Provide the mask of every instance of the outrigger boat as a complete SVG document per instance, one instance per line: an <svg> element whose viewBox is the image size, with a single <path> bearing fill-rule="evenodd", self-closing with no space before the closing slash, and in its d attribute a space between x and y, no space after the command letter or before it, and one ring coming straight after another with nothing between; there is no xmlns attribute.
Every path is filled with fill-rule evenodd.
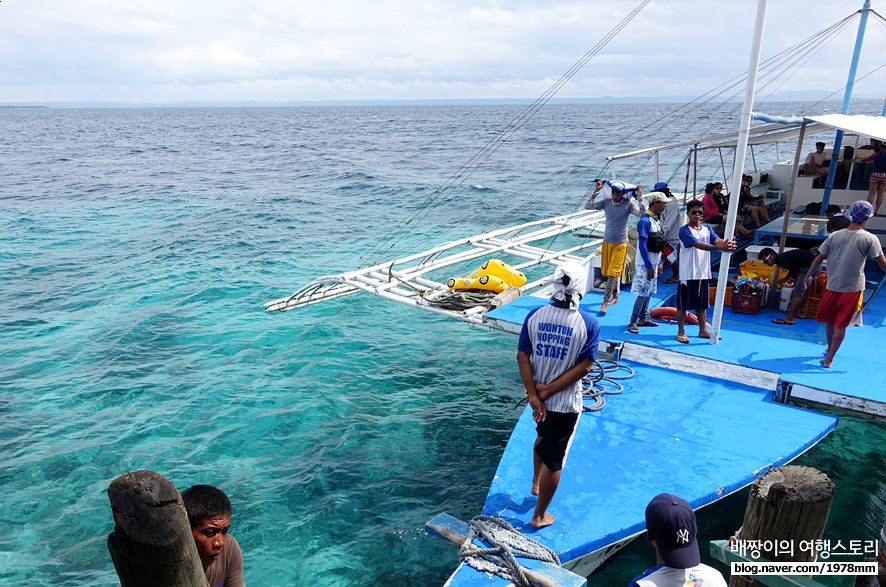
<svg viewBox="0 0 886 587"><path fill-rule="evenodd" d="M627 320L625 303L612 307L601 325L601 346L635 373L605 409L582 415L551 511L557 522L539 530L529 524L536 498L530 494L534 424L528 408L520 417L501 458L483 508L483 514L507 520L519 532L550 548L569 574L533 559L517 557L517 562L529 571L530 582L552 585L576 585L645 529L643 512L648 501L662 490L682 496L696 509L738 491L771 468L785 465L816 444L836 426L838 419L780 403L786 396L782 373L774 368L761 368L741 350L760 330L755 326L728 332L742 341L730 350L714 351L715 345L692 345L692 352L676 349L663 338L647 335L642 343L627 340ZM418 253L317 279L292 294L265 304L269 312L290 310L362 292L457 319L473 326L516 333L530 310L548 302L550 269L566 259L576 260L593 269L605 219L600 211L578 211L460 239ZM683 199L698 192L688 172L701 154L735 150L732 178L741 175L746 144L761 145L797 140L801 146L803 135L836 129L856 131L858 122L814 116L749 128L750 110L746 94L746 110L739 133L716 133L697 139L608 158L614 180L616 163L630 156L655 157L658 182L658 154L684 147L687 173ZM503 259L511 272L528 275L526 284L457 308L446 303L451 275L465 275L490 259ZM801 204L815 196L812 187L797 189L806 179L796 177L796 160L754 172L756 192L764 195L774 211L785 210L788 219L791 199ZM480 571L463 562L446 585L510 585L511 580ZM428 523L427 531L458 545L466 540L468 525L443 514ZM581 307L594 309L602 295L593 288L593 271ZM651 306L664 304L675 288L661 284ZM762 21L758 10L757 53L762 34ZM490 546L476 537L472 542L478 549ZM729 232L735 224L735 209L730 209ZM870 135L886 139L878 125ZM722 294L717 307L722 316Z"/></svg>

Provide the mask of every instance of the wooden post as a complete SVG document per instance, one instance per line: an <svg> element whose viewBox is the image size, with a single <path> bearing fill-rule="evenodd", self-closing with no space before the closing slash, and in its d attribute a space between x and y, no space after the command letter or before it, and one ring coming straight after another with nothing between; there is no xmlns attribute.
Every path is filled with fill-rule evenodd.
<svg viewBox="0 0 886 587"><path fill-rule="evenodd" d="M110 484L108 491L116 527L108 538L108 548L122 587L207 587L207 582L180 494L173 484L159 473L148 470L138 470L121 475Z"/></svg>
<svg viewBox="0 0 886 587"><path fill-rule="evenodd" d="M813 468L798 466L787 466L771 470L756 480L752 485L739 539L746 545L750 540L779 542L790 541L793 553L783 548L760 549L762 557L774 562L813 562L817 555L813 548L804 551L799 548L801 541L814 541L822 538L833 499L835 486L827 476ZM745 587L764 584L747 577L733 576L730 580L730 587Z"/></svg>

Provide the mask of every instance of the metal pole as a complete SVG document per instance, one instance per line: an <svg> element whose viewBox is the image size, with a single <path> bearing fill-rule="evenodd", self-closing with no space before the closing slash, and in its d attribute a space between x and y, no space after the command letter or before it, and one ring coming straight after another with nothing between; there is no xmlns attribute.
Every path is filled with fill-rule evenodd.
<svg viewBox="0 0 886 587"><path fill-rule="evenodd" d="M741 180L748 143L750 125L758 71L767 6L767 0L758 0L756 20L749 61L748 73L733 171L731 180L730 199L724 236L731 239L734 234L741 187ZM717 291L710 340L710 345L718 343L730 263L731 255L728 251L723 251L720 260Z"/></svg>
<svg viewBox="0 0 886 587"><path fill-rule="evenodd" d="M655 183L658 183L660 181L659 176L659 152L655 151L654 155L655 163Z"/></svg>
<svg viewBox="0 0 886 587"><path fill-rule="evenodd" d="M799 161L802 151L803 142L805 135L807 123L804 121L801 126L797 147L792 167L791 176L787 198L787 201L783 217L782 231L778 250L778 254L783 253L786 239L786 235L790 217L791 207L793 194L799 167ZM772 288L776 284L771 284Z"/></svg>
<svg viewBox="0 0 886 587"><path fill-rule="evenodd" d="M865 0L864 5L861 11L861 16L854 50L851 62L841 113L848 114L858 63L863 42L866 24L870 10L870 0ZM823 214L829 204L831 193L841 149L844 132L840 129L836 132L833 151L827 177L821 208ZM883 111L886 112L886 106Z"/></svg>

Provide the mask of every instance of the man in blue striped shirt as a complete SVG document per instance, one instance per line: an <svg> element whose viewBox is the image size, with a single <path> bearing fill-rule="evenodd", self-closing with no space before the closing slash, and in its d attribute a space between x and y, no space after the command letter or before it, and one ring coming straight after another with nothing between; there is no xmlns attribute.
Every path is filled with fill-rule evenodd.
<svg viewBox="0 0 886 587"><path fill-rule="evenodd" d="M534 445L534 469L531 494L539 496L531 524L539 528L554 524L554 517L546 511L558 486L562 469L583 407L581 380L591 369L596 356L599 339L599 324L593 316L578 307L585 290L586 272L578 262L566 261L556 269L552 281L554 289L551 303L532 310L525 319L518 344L517 360L521 377L536 424L537 438Z"/></svg>

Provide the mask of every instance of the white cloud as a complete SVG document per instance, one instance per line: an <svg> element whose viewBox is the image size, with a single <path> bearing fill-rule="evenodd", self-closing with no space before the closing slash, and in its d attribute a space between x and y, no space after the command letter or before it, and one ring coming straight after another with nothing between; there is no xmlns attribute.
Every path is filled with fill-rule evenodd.
<svg viewBox="0 0 886 587"><path fill-rule="evenodd" d="M101 100L175 101L182 100L303 100L465 98L536 98L593 46L635 5L622 0L550 1L381 0L371 3L355 0L329 0L325 2L149 0L138 4L91 0L73 3L56 0L4 0L0 5L0 101ZM665 94L697 95L745 70L756 6L752 1L654 0L559 93L563 97L626 96ZM810 10L808 1L770 2L763 55L775 54L860 9L860 0L834 0ZM812 74L796 74L791 88L834 90L844 83L857 20L809 63ZM860 74L881 65L876 47L883 44L885 26L873 16ZM859 83L859 90L886 94L883 72Z"/></svg>

